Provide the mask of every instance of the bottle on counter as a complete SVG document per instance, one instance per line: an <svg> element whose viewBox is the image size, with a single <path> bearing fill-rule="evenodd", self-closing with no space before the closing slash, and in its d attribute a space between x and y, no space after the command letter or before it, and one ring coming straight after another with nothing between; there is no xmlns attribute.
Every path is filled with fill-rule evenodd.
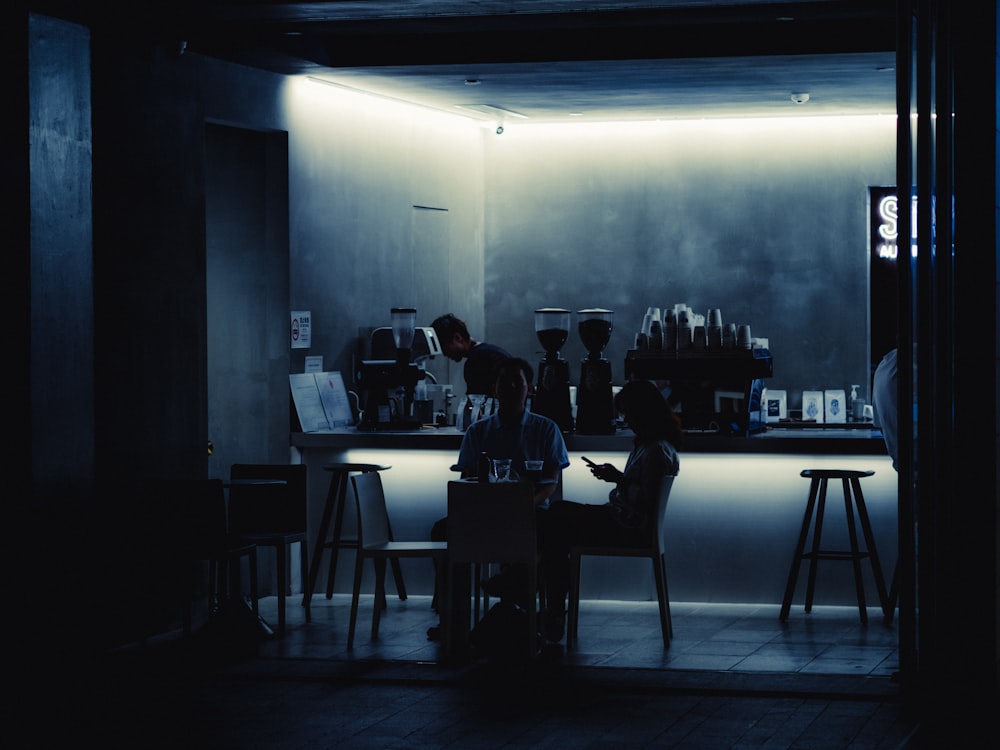
<svg viewBox="0 0 1000 750"><path fill-rule="evenodd" d="M480 454L477 465L477 478L479 483L489 483L492 471L492 462L485 451Z"/></svg>
<svg viewBox="0 0 1000 750"><path fill-rule="evenodd" d="M848 421L857 422L863 421L863 412L864 402L859 399L858 392L859 385L852 384L849 401Z"/></svg>

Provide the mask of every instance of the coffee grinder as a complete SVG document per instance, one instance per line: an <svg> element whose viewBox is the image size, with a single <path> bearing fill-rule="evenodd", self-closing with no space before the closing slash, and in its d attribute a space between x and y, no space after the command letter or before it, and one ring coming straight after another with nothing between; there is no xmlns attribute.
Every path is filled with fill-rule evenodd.
<svg viewBox="0 0 1000 750"><path fill-rule="evenodd" d="M582 361L580 383L577 392L577 410L576 431L582 434L613 434L616 430L616 423L612 389L612 374L611 363L601 354L609 342L612 330L613 312L605 309L586 309L578 311L578 329L581 340L588 352L587 357Z"/></svg>
<svg viewBox="0 0 1000 750"><path fill-rule="evenodd" d="M418 381L424 378L425 372L410 360L415 331L416 310L412 308L391 308L391 321L393 339L396 349L396 358L392 360L363 360L357 376L358 384L367 391L363 417L357 429L363 431L420 429L422 423L411 416L415 387Z"/></svg>
<svg viewBox="0 0 1000 750"><path fill-rule="evenodd" d="M573 430L569 384L570 378L568 362L560 356L560 350L567 340L569 332L570 311L558 308L544 308L535 310L535 332L546 354L538 366L537 388L533 397L531 410L535 413L548 417L557 423L561 431L569 433Z"/></svg>

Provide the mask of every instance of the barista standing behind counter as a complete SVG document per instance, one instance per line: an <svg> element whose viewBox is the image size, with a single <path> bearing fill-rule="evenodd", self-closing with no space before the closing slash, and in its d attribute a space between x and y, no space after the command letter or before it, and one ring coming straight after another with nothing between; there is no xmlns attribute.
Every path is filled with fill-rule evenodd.
<svg viewBox="0 0 1000 750"><path fill-rule="evenodd" d="M455 362L466 360L463 371L467 394L483 394L490 397L495 396L494 387L497 366L503 361L511 357L510 353L498 346L471 339L466 323L449 312L440 316L432 323L444 355Z"/></svg>

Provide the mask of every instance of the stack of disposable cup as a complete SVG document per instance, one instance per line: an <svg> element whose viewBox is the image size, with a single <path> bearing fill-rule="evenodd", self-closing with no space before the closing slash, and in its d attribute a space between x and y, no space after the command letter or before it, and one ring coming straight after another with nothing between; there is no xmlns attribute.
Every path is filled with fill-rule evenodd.
<svg viewBox="0 0 1000 750"><path fill-rule="evenodd" d="M721 349L723 345L722 323L721 310L717 308L713 308L708 310L707 321L707 326L708 348L713 349Z"/></svg>
<svg viewBox="0 0 1000 750"><path fill-rule="evenodd" d="M686 306L679 311L677 322L677 350L686 350L692 348L693 336L693 327L689 316L689 312Z"/></svg>
<svg viewBox="0 0 1000 750"><path fill-rule="evenodd" d="M663 349L667 351L676 351L677 347L677 324L675 315L672 308L666 308L664 324L664 334Z"/></svg>
<svg viewBox="0 0 1000 750"><path fill-rule="evenodd" d="M648 340L648 348L652 351L660 351L663 347L662 323L661 321L660 308L656 307L648 307L646 315L649 317L649 325L647 334Z"/></svg>

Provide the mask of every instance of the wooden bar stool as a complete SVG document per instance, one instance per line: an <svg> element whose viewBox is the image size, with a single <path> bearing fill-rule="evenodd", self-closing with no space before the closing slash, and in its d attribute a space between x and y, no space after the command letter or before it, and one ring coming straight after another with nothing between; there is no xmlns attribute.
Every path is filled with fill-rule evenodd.
<svg viewBox="0 0 1000 750"><path fill-rule="evenodd" d="M358 543L356 536L345 538L343 532L343 519L351 473L362 473L387 470L392 466L375 464L346 462L323 465L323 469L331 473L331 480L313 552L313 557L309 572L309 590L308 595L310 599L314 591L324 551L329 549L331 555L326 588L326 599L332 599L338 555L341 549L357 549ZM402 601L407 598L400 565L398 560L392 560L392 569L398 595ZM330 533L330 520L334 520L332 537Z"/></svg>
<svg viewBox="0 0 1000 750"><path fill-rule="evenodd" d="M861 623L867 623L867 611L862 578L862 560L867 557L871 563L881 608L886 616L889 600L870 522L860 484L860 479L874 475L874 471L831 469L805 469L800 475L811 480L807 504L801 529L793 557L780 612L780 621L787 620L801 563L804 559L810 561L805 607L807 613L811 611L814 596L817 565L818 560L839 560L852 562ZM830 479L842 481L850 550L825 550L820 547L826 500L827 486ZM855 508L864 537L866 550L859 549L855 519ZM813 526L811 552L804 551L811 526Z"/></svg>

